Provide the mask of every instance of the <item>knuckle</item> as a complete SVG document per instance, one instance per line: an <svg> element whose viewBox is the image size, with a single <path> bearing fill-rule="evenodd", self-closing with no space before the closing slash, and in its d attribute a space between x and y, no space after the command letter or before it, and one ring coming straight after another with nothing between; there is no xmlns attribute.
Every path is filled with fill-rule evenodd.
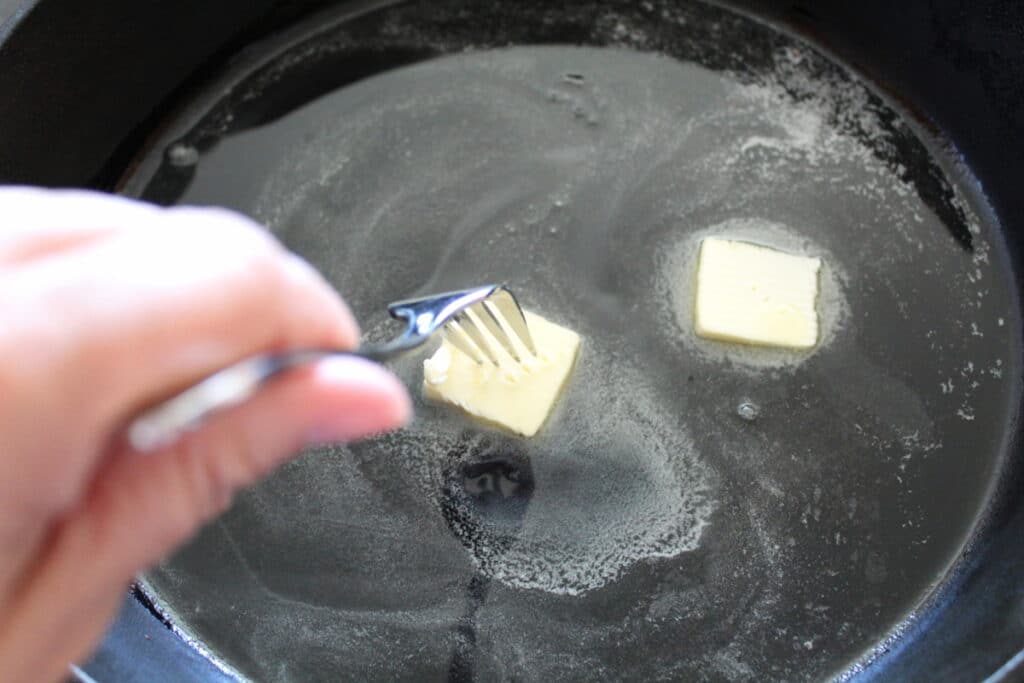
<svg viewBox="0 0 1024 683"><path fill-rule="evenodd" d="M269 231L248 217L233 210L221 207L175 207L167 210L168 224L173 230L173 234L180 237L181 232L187 232L193 240L207 248L212 247L246 257L250 257L262 253L269 253L280 249L279 243Z"/></svg>
<svg viewBox="0 0 1024 683"><path fill-rule="evenodd" d="M207 521L223 511L235 492L258 479L264 473L259 466L258 448L244 429L232 421L196 434L196 439L189 442L185 456L188 495L191 502L191 507L199 516L198 522Z"/></svg>
<svg viewBox="0 0 1024 683"><path fill-rule="evenodd" d="M271 233L240 213L225 208L211 207L180 207L168 210L173 217L173 229L167 237L176 243L178 249L194 254L201 253L211 272L238 297L236 301L249 312L272 304L287 285L287 253Z"/></svg>
<svg viewBox="0 0 1024 683"><path fill-rule="evenodd" d="M204 449L187 439L179 445L180 450L174 457L179 458L180 465L175 468L175 475L179 480L174 499L162 507L158 514L152 515L156 522L152 540L159 554L165 553L185 542L198 528L202 523L212 517L210 510L212 506L213 485L203 470L202 463Z"/></svg>
<svg viewBox="0 0 1024 683"><path fill-rule="evenodd" d="M262 246L252 249L247 255L246 269L262 287L264 295L282 291L288 284L288 275L285 265L282 250Z"/></svg>

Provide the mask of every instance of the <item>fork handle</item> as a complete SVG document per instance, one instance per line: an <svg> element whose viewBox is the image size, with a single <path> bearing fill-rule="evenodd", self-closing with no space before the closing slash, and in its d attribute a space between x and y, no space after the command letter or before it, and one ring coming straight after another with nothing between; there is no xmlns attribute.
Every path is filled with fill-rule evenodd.
<svg viewBox="0 0 1024 683"><path fill-rule="evenodd" d="M129 444L136 450L142 452L151 451L172 442L185 432L196 429L212 414L245 401L267 382L285 370L329 357L348 356L380 361L393 353L384 346L368 345L353 351L311 349L259 355L243 360L223 369L148 409L134 419L129 425L126 433Z"/></svg>

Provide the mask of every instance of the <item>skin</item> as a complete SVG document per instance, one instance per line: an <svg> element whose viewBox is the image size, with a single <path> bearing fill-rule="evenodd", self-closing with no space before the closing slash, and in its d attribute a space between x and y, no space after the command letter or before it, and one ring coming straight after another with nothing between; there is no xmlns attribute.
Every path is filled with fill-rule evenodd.
<svg viewBox="0 0 1024 683"><path fill-rule="evenodd" d="M0 187L0 677L2 681L62 680L69 664L89 656L117 609L132 578L175 548L228 506L233 495L313 443L351 440L398 427L410 419L410 403L404 387L381 367L355 359L333 360L289 372L245 404L216 415L199 430L152 454L135 453L125 442L123 428L140 409L229 364L255 353L298 347L355 347L359 332L351 313L330 286L312 269L248 219L224 210L187 208L167 209L93 193Z"/></svg>

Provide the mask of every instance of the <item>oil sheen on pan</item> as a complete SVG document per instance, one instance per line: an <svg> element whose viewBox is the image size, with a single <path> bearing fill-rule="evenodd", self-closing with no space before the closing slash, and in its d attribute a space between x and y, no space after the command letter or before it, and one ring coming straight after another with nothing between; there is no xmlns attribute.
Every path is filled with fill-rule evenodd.
<svg viewBox="0 0 1024 683"><path fill-rule="evenodd" d="M395 7L297 30L251 63L241 60L185 108L125 181L125 191L165 203L223 204L253 215L314 264L349 300L370 338L387 336L386 301L488 281L507 282L527 306L581 333L586 349L559 403L538 435L527 440L477 426L441 407L419 403L415 424L401 433L353 445L312 450L249 493L192 544L148 575L146 588L179 629L240 673L262 680L417 679L483 680L634 679L813 680L851 670L914 615L961 551L996 472L1020 346L997 234L961 176L869 88L807 46L714 6L654 2L541 5L428 3ZM821 260L818 345L808 350L764 349L697 338L692 329L694 260L703 237L745 240ZM422 355L393 366L411 388L422 383Z"/></svg>

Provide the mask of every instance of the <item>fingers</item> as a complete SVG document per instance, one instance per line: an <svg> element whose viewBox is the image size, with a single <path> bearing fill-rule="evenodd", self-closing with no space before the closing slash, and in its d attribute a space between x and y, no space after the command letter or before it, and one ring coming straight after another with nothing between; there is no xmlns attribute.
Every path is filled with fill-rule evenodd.
<svg viewBox="0 0 1024 683"><path fill-rule="evenodd" d="M0 680L58 678L67 662L82 656L95 641L121 598L121 588L133 574L173 548L224 507L238 488L253 482L306 444L323 440L347 440L395 427L408 419L411 405L403 387L380 367L354 359L334 360L284 374L248 403L225 412L175 446L147 457L117 446L116 432L138 409L210 373L253 354L296 347L352 347L359 333L349 310L321 277L248 219L224 210L166 209L85 193L54 193L20 188L0 190L4 230L0 230L0 318L5 323L0 345L0 432L4 437L5 477L0 477L0 539L14 554L0 570Z"/></svg>
<svg viewBox="0 0 1024 683"><path fill-rule="evenodd" d="M227 506L234 491L256 481L304 445L324 440L350 440L399 426L409 418L411 409L405 389L390 373L367 361L343 357L291 372L272 383L250 402L215 417L203 428L175 446L148 456L126 451L107 461L82 505L71 511L57 530L37 566L0 623L0 680L17 680L17 670L43 681L42 667L53 665L57 646L64 662L76 661L94 645L122 595L120 590L133 575L157 561ZM53 609L53 596L60 596L61 610ZM4 672L4 665L24 667ZM60 671L48 672L55 679Z"/></svg>
<svg viewBox="0 0 1024 683"><path fill-rule="evenodd" d="M133 214L133 229L119 230L75 248L56 251L0 273L0 285L6 295L0 303L5 332L0 339L0 391L20 399L0 407L0 428L17 469L30 481L48 481L51 501L63 506L78 498L110 434L136 410L233 362L259 352L296 347L352 347L358 339L357 325L344 303L313 269L286 251L262 229L236 213L209 209L146 210ZM37 437L43 425L60 425L44 441ZM117 209L109 217L122 221L132 210ZM101 203L102 197L75 198L74 202ZM68 452L92 453L93 457L68 458Z"/></svg>
<svg viewBox="0 0 1024 683"><path fill-rule="evenodd" d="M14 265L103 238L119 230L129 229L150 222L161 210L157 207L144 203L97 193L75 190L54 191L31 187L9 187L0 187L0 204L3 208L2 225L0 232L0 267Z"/></svg>
<svg viewBox="0 0 1024 683"><path fill-rule="evenodd" d="M401 383L381 367L357 358L339 358L288 373L270 384L248 403L215 416L198 432L190 434L170 448L147 455L131 453L120 457L101 473L102 485L89 508L108 539L99 544L107 549L110 572L129 576L155 561L194 532L200 524L224 510L234 492L258 480L305 445L330 441L349 441L404 425L411 415L411 403Z"/></svg>
<svg viewBox="0 0 1024 683"><path fill-rule="evenodd" d="M93 360L106 364L112 386L127 388L111 397L113 407L131 400L147 400L166 393L247 356L263 351L297 347L353 348L358 340L358 327L347 307L318 273L299 258L285 251L265 232L238 214L206 209L181 209L166 213L164 223L151 233L126 235L111 242L58 266L82 267L77 280L91 282L102 294L68 312L65 324L75 324L99 352ZM94 277L97 262L120 267L117 277ZM140 391L132 385L143 371L150 375L152 387ZM130 357L113 361L112 348L130 352Z"/></svg>

